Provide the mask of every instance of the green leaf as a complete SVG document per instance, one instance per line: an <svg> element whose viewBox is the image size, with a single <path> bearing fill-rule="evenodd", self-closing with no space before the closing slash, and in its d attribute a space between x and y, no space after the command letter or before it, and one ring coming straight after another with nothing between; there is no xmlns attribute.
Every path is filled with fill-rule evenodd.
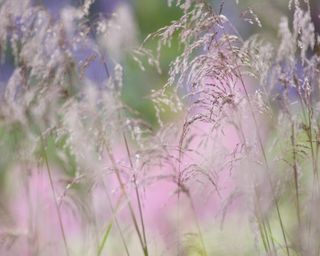
<svg viewBox="0 0 320 256"><path fill-rule="evenodd" d="M113 225L111 221L107 228L105 232L101 242L99 246L97 256L100 256L104 248L106 242L108 238L111 231Z"/></svg>

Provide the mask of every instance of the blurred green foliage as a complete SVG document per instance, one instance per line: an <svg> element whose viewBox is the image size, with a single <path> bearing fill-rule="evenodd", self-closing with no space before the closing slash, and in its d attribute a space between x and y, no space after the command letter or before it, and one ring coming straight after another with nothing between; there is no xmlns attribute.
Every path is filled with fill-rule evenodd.
<svg viewBox="0 0 320 256"><path fill-rule="evenodd" d="M160 88L166 81L170 63L179 52L178 40L173 40L172 45L169 49L168 46L161 54L160 65L162 73L158 73L155 68L145 65L146 70L142 71L134 60L128 55L124 62L124 87L122 97L125 103L140 113L140 117L142 118L154 127L158 125L155 117L153 105L152 104L148 97L152 89ZM182 15L181 10L175 7L169 7L166 1L145 0L133 1L132 7L137 22L139 42L142 42L148 35L169 24L173 20L177 19ZM157 40L150 40L145 47L155 52L157 47Z"/></svg>

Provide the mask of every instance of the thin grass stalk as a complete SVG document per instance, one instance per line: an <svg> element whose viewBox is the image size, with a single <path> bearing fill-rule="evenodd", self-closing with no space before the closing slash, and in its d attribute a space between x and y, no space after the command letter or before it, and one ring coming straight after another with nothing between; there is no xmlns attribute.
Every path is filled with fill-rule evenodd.
<svg viewBox="0 0 320 256"><path fill-rule="evenodd" d="M98 247L97 256L101 256L102 253L106 242L110 234L112 227L112 222L110 222L109 225L108 225L106 230L100 243Z"/></svg>
<svg viewBox="0 0 320 256"><path fill-rule="evenodd" d="M278 200L275 195L274 192L274 188L270 175L270 169L265 150L263 145L262 140L260 133L258 129L258 125L257 121L248 92L244 83L241 73L240 73L238 64L236 64L236 68L237 68L240 81L245 93L245 95L249 105L250 112L252 116L256 130L258 141L263 157L267 172L268 181L272 191L272 197L275 204L277 214L282 234L285 243L287 255L290 256L290 253L288 244L286 236L282 218L280 211Z"/></svg>
<svg viewBox="0 0 320 256"><path fill-rule="evenodd" d="M268 254L268 253L271 249L268 238L268 234L267 234L264 222L260 219L260 214L259 216L258 212L256 216L259 228L259 232L264 248L266 253Z"/></svg>
<svg viewBox="0 0 320 256"><path fill-rule="evenodd" d="M181 199L181 189L180 189L182 186L182 177L181 164L183 153L182 147L184 138L186 131L186 122L183 126L183 129L180 137L179 144L179 148L178 167L177 191L177 254L178 256L181 255L181 250L180 241L181 233L180 235L181 230L180 223L180 217L181 213L180 209Z"/></svg>
<svg viewBox="0 0 320 256"><path fill-rule="evenodd" d="M177 188L178 186L177 193L177 245L177 252L179 256L181 250L180 245L180 204L181 190L186 193L188 200L189 198L191 208L192 210L196 225L198 234L200 239L202 250L205 254L206 255L208 255L201 230L196 212L192 198L189 192L182 184L182 178L181 163L183 155L183 151L182 149L184 137L187 129L187 124L185 123L183 127L183 129L179 142L179 148L178 169L178 173Z"/></svg>
<svg viewBox="0 0 320 256"><path fill-rule="evenodd" d="M272 181L271 181L269 164L267 158L265 150L263 145L261 136L258 127L256 116L254 112L251 100L243 79L238 63L235 61L236 68L236 72L239 79L242 87L245 93L245 96L249 105L250 113L252 117L256 131L258 142L264 161L267 171L268 181L270 184L272 192L272 196L275 203L276 209L277 214L282 233L286 248L287 255L290 256L290 254L286 236L282 219L280 212L278 201L275 196L274 194ZM222 26L222 30L224 35L226 35L226 32L224 26ZM227 41L229 45L230 49L232 49L232 48L231 44L227 36Z"/></svg>
<svg viewBox="0 0 320 256"><path fill-rule="evenodd" d="M116 175L122 191L124 194L128 204L131 217L133 221L134 225L135 228L138 235L139 239L141 245L145 256L148 256L148 251L146 242L146 238L144 225L142 212L140 198L136 185L136 181L135 184L136 194L138 201L140 217L141 219L143 238L141 237L141 233L138 224L134 211L128 196L124 185L121 178L120 173L116 165L116 163L110 149L107 147L108 156L111 161L116 173ZM107 77L108 79L111 77L108 66L101 53L99 49L99 54ZM131 155L128 152L127 142L124 133L123 134L125 141L127 152L129 157ZM119 112L118 115L119 120L121 120L121 116ZM130 163L133 167L130 157L129 158ZM92 31L91 34L93 35Z"/></svg>
<svg viewBox="0 0 320 256"><path fill-rule="evenodd" d="M291 124L291 132L290 139L292 151L292 160L293 178L295 190L296 210L298 224L299 228L301 223L300 200L299 190L298 177L298 172L297 155L296 142L296 138L295 125L294 120L289 108L288 93L288 86L287 82L284 82L285 90L285 98L284 96L285 102L285 111L287 114ZM304 117L305 116L305 112L303 112Z"/></svg>
<svg viewBox="0 0 320 256"><path fill-rule="evenodd" d="M284 241L285 242L287 255L290 256L289 247L288 245L286 236L282 219L280 212L278 201L274 195L273 186L269 172L270 172L270 170L265 150L263 145L262 140L260 133L258 129L258 125L257 121L249 95L249 94L246 87L242 77L238 63L235 60L236 70L236 74L240 81L242 87L245 93L245 96L249 105L250 113L252 117L256 131L258 142L263 158L267 171L268 181L270 184L272 192L273 201L275 202L276 210L279 221L280 226ZM226 32L224 26L221 24L223 34L226 36ZM227 36L226 39L231 50L232 46ZM213 8L212 10L215 16L215 14Z"/></svg>
<svg viewBox="0 0 320 256"><path fill-rule="evenodd" d="M37 255L39 254L39 247L37 239L38 236L34 221L32 220L33 212L32 205L32 201L30 195L30 186L28 178L28 173L27 175L24 171L23 173L23 180L25 189L26 199L28 203L28 216L29 214L28 221L28 228L30 232L30 234L28 237L28 243L30 252L32 252L32 254ZM26 171L28 172L28 166Z"/></svg>
<svg viewBox="0 0 320 256"><path fill-rule="evenodd" d="M116 177L120 186L120 188L123 194L124 195L128 205L130 215L134 225L135 230L138 236L139 240L141 246L145 256L148 256L147 251L145 248L144 241L140 231L138 223L132 206L124 184L121 177L120 172L120 171L117 166L111 150L107 147L107 153L109 158L111 162L116 175Z"/></svg>
<svg viewBox="0 0 320 256"><path fill-rule="evenodd" d="M120 206L120 205L122 198L123 195L119 198L116 204L116 205L115 209L112 204L112 202L104 182L102 182L108 201L112 215L113 220L115 223L120 235L121 240L125 249L126 253L127 256L130 256L129 249L128 251L128 246L126 242L121 228L117 217L116 214L117 211ZM104 243L102 247L102 243L98 246L102 248L101 251L102 252L103 247L104 247ZM100 254L98 254L98 256L101 254L100 252ZM99 248L98 253L100 249L100 248Z"/></svg>
<svg viewBox="0 0 320 256"><path fill-rule="evenodd" d="M181 175L179 171L178 176L178 181L177 187L178 185L177 196L177 213L176 211L177 217L177 224L176 222L177 228L177 255L180 256L181 254L180 238L181 234L180 233L181 229L180 224L180 214L181 216L180 209L180 200L181 200L179 184L181 183ZM179 162L179 167L180 165L180 160ZM179 168L180 170L180 167Z"/></svg>
<svg viewBox="0 0 320 256"><path fill-rule="evenodd" d="M70 254L67 242L61 214L58 201L57 200L57 196L52 176L51 170L49 164L45 146L42 134L41 133L40 138L41 142L44 156L46 168L49 180L50 186L54 200L55 207L57 212L59 225L64 244L65 252L67 256L70 256Z"/></svg>
<svg viewBox="0 0 320 256"><path fill-rule="evenodd" d="M191 207L194 217L197 229L197 231L199 234L200 241L202 249L202 252L204 252L204 256L208 256L208 254L205 244L204 240L200 226L196 212L193 200L190 194L188 193L187 195L190 202Z"/></svg>
<svg viewBox="0 0 320 256"><path fill-rule="evenodd" d="M296 197L296 204L297 216L299 227L301 223L300 202L299 195L298 174L297 164L296 153L296 147L295 136L295 132L294 123L292 123L291 126L291 142L292 146L293 162L293 172L295 189Z"/></svg>
<svg viewBox="0 0 320 256"><path fill-rule="evenodd" d="M308 123L307 132L310 145L312 161L314 176L316 182L316 186L318 186L319 179L318 176L318 168L316 160L315 152L313 142L312 125L312 111L308 106Z"/></svg>
<svg viewBox="0 0 320 256"><path fill-rule="evenodd" d="M308 141L310 145L310 150L312 162L313 176L312 188L311 201L313 201L315 196L315 193L318 193L319 188L318 169L317 164L318 162L314 159L318 159L318 156L315 157L313 145L312 126L311 117L312 115L311 108L308 103L305 99L302 94L301 87L297 78L295 76L294 78L294 82L296 86L298 89L298 97L301 107L304 120L304 130L308 138ZM312 234L311 233L311 218L310 217L307 221L307 225L308 235L311 239ZM309 243L310 239L307 239L307 247L309 247ZM305 109L307 109L307 114L305 110Z"/></svg>
<svg viewBox="0 0 320 256"><path fill-rule="evenodd" d="M143 240L144 238L145 251L146 255L148 255L148 251L146 235L144 220L141 202L140 196L136 180L136 176L135 173L133 173L133 179L135 190L136 197L138 204L139 213L142 230ZM124 132L122 133L125 144L126 150L128 157L131 169L134 171L134 167L132 162L129 147L125 133Z"/></svg>
<svg viewBox="0 0 320 256"><path fill-rule="evenodd" d="M314 151L313 141L312 128L312 116L311 95L307 100L302 94L302 89L297 78L295 76L294 78L294 82L296 86L298 89L299 102L301 106L305 124L304 129L308 138L310 146L310 149L312 161L314 179L318 181L318 168ZM304 110L307 109L307 112Z"/></svg>
<svg viewBox="0 0 320 256"><path fill-rule="evenodd" d="M276 249L274 240L272 230L270 226L269 220L264 220L261 211L261 207L259 202L258 193L255 187L255 192L256 200L255 200L257 207L256 206L257 215L257 219L259 223L259 228L261 225L262 229L262 234L264 234L264 238L266 239L267 247L269 251L267 253L270 251L271 251L271 246L272 244L272 248L273 250L276 254L277 256L277 251ZM271 244L270 246L270 242Z"/></svg>

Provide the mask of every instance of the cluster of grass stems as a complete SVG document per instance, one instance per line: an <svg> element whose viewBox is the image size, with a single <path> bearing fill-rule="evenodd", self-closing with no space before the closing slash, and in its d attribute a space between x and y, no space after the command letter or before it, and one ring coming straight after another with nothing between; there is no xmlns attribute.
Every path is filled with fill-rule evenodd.
<svg viewBox="0 0 320 256"><path fill-rule="evenodd" d="M142 255L146 256L161 255L320 255L320 223L316 215L320 209L319 204L320 88L320 37L316 32L310 16L310 5L308 1L290 1L289 7L293 15L293 24L289 27L287 18L281 18L278 42L270 43L258 34L244 40L223 12L223 4L217 8L210 1L202 0L168 1L181 10L182 16L165 27L148 36L139 47L123 49L144 71L146 61L160 73L161 53L177 40L180 52L170 64L167 83L161 88L150 92L150 97L158 123L152 126L123 101L123 77L126 73L108 48L108 41L114 40L107 30L114 22L102 16L92 21L89 10L94 1L87 1L77 6L66 8L57 20L43 5L27 0L2 0L0 4L0 47L3 67L11 58L13 70L10 78L2 84L4 89L0 106L0 149L4 159L0 163L2 184L0 189L1 255L51 255L38 225L47 225L36 220L33 215L36 202L29 203L25 215L29 214L27 232L19 231L19 220L12 207L10 194L25 193L26 199L32 201L32 178L45 170L59 228L57 243L59 255ZM163 221L171 218L173 246L160 238L147 220L148 202L145 198L154 185L164 181L174 185L173 191L163 191L168 201L174 200L174 207L163 211ZM65 220L68 207L79 222L81 231L80 242L73 242ZM99 84L86 77L86 70L97 61L105 75L105 80ZM258 27L264 26L250 9L250 23ZM222 234L227 234L218 247L214 239ZM203 193L215 203L204 206ZM240 237L240 247L230 245L235 237ZM19 178L10 188L6 186L16 174ZM148 44L157 41L156 51L148 49ZM85 248L77 249L82 240L89 241ZM241 223L242 231L234 227L234 219ZM209 218L201 217L202 210L210 214ZM168 113L174 116L173 122L165 118ZM228 234L228 226L234 229L233 237ZM79 55L82 51L88 55L79 61ZM100 201L109 207L107 215ZM224 179L229 180L227 189L223 183ZM26 187L14 191L21 184Z"/></svg>

